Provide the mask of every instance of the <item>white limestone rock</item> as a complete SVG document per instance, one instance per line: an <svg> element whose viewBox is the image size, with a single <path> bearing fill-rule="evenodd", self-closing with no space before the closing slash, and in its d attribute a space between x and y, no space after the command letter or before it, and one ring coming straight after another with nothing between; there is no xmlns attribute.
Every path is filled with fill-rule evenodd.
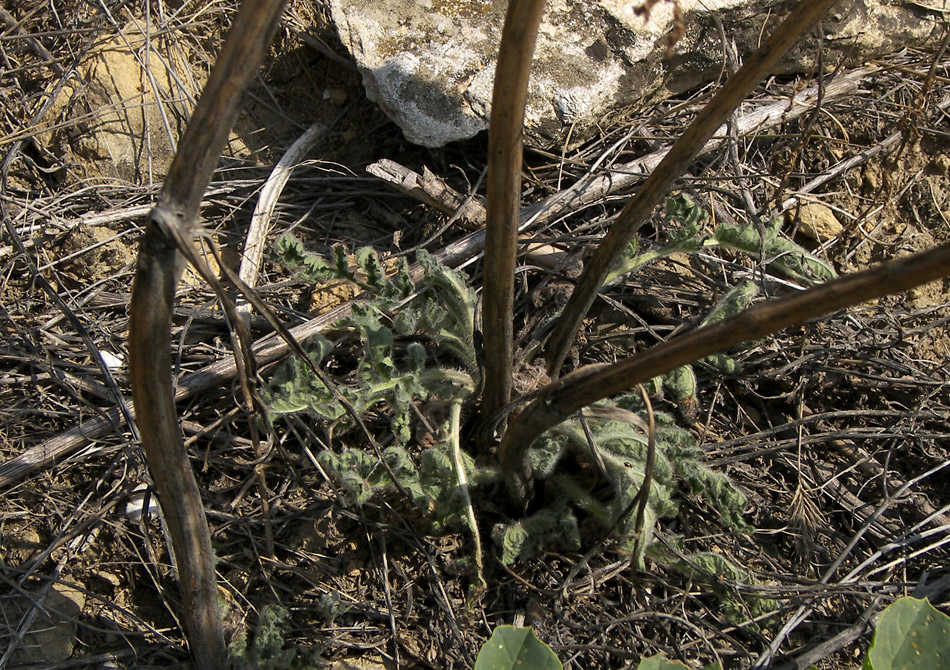
<svg viewBox="0 0 950 670"><path fill-rule="evenodd" d="M646 17L637 11L643 0L550 0L547 4L537 43L526 112L527 140L539 146L562 142L570 131L575 139L589 133L601 119L631 106L642 106L717 78L723 70L723 50L719 22L728 40L735 41L740 57L752 53L763 34L770 34L788 10L772 0L679 0L686 31L668 54L668 36L675 27L673 2L660 0ZM503 0L331 0L331 13L341 39L362 72L366 91L402 129L409 140L431 148L471 137L488 126L495 61L507 3ZM823 22L827 63L847 53L853 62L933 40L950 8L950 0L841 0ZM781 63L781 73L806 71L813 63L817 40L813 30Z"/></svg>

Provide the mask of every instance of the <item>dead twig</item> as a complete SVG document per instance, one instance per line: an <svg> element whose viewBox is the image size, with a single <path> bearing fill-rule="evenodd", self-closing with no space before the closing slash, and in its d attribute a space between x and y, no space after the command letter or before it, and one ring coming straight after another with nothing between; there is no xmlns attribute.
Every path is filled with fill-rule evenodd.
<svg viewBox="0 0 950 670"><path fill-rule="evenodd" d="M366 167L366 171L380 179L396 190L440 211L456 218L460 224L470 230L475 230L484 225L486 218L485 206L477 199L469 198L450 187L440 178L424 166L421 175L389 159L383 159Z"/></svg>
<svg viewBox="0 0 950 670"><path fill-rule="evenodd" d="M649 177L670 151L668 146L626 163L613 166L604 172L584 177L569 187L533 204L523 207L519 216L519 232L540 227L549 222L578 211L610 196L626 192ZM453 190L425 167L421 175L391 160L383 159L369 166L366 170L393 188L447 214L458 215L475 229L485 224L485 208L477 199L466 203L465 196ZM745 111L736 121L736 133L739 137L760 134L779 125L796 119L812 110L820 89L815 85L797 93L791 98L766 103ZM844 74L825 84L823 100L825 104L854 93L863 80L881 69L866 67ZM726 138L729 129L722 125L696 155L704 155L717 149ZM483 231L467 239L481 245L484 234ZM828 180L824 180L811 187L816 188ZM863 152L854 158L860 162ZM873 156L880 151L872 148Z"/></svg>

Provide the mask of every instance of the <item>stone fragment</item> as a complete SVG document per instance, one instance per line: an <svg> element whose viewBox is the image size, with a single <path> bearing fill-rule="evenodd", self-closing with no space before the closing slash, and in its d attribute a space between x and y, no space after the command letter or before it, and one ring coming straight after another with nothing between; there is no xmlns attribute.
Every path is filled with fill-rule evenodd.
<svg viewBox="0 0 950 670"><path fill-rule="evenodd" d="M78 66L78 75L64 84L47 117L56 121L55 129L37 136L37 141L66 162L81 166L82 177L104 180L119 180L139 184L164 178L205 80L205 72L191 64L190 59L198 61L202 55L189 51L189 41L160 36L147 41L139 24L133 21L122 27L119 34L106 37L90 50ZM246 145L232 133L231 150L236 153L247 152Z"/></svg>
<svg viewBox="0 0 950 670"><path fill-rule="evenodd" d="M0 599L0 614L12 633L32 609L36 608L36 616L20 643L9 658L12 667L51 667L67 661L71 656L76 643L77 621L85 605L85 595L82 591L57 582L48 591L42 601L42 608L38 608L22 594L20 596Z"/></svg>
<svg viewBox="0 0 950 670"><path fill-rule="evenodd" d="M151 170L153 177L164 175L174 153L174 144L183 132L184 125L201 85L188 72L188 64L169 55L181 53L165 49L156 41L147 44L140 28L131 23L122 29L121 34L107 37L91 50L79 65L77 77L66 82L49 116L58 120L61 128L39 138L52 152L69 162L82 164L86 177L114 179L142 184ZM188 81L188 90L180 89Z"/></svg>
<svg viewBox="0 0 950 670"><path fill-rule="evenodd" d="M802 234L819 243L823 243L835 237L843 231L843 227L830 207L821 203L813 202L803 204L798 210L798 229Z"/></svg>
<svg viewBox="0 0 950 670"><path fill-rule="evenodd" d="M526 108L526 132L529 142L539 146L562 142L570 132L574 140L590 135L602 120L632 106L640 107L721 77L724 68L722 35L736 46L739 59L752 53L762 38L776 27L789 9L770 0L696 0L660 1L644 12L641 0L549 0L539 33ZM471 137L488 126L495 63L507 2L503 0L331 0L331 14L342 42L361 69L367 94L401 127L409 140L432 148ZM823 21L825 62L831 63L847 55L853 62L924 43L942 28L950 0L920 3L909 0L841 0ZM788 53L778 69L780 73L805 72L813 67L818 43L814 32ZM679 25L686 31L672 44ZM677 23L674 8L681 10L682 24Z"/></svg>

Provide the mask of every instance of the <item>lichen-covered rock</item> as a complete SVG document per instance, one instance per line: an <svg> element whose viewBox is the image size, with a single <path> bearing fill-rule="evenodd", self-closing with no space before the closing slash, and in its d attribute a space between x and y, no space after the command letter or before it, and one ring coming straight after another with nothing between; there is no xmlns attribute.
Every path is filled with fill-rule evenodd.
<svg viewBox="0 0 950 670"><path fill-rule="evenodd" d="M678 4L661 0L648 12L641 11L642 0L549 0L538 38L526 112L528 140L541 146L562 141L570 131L576 139L591 131L601 119L630 106L644 105L719 77L724 70L722 35L736 44L740 58L754 51L763 34L770 34L788 10L772 0L679 0ZM410 141L432 147L471 137L488 126L495 62L507 3L503 0L331 0L331 13L341 39L360 67L368 95L401 127ZM950 0L918 3L907 0L841 0L824 20L826 63L846 54L855 61L931 40L950 7ZM783 72L805 71L813 65L817 38L814 33L795 48L780 65ZM674 7L678 6L682 22L676 22ZM674 42L680 25L685 31Z"/></svg>

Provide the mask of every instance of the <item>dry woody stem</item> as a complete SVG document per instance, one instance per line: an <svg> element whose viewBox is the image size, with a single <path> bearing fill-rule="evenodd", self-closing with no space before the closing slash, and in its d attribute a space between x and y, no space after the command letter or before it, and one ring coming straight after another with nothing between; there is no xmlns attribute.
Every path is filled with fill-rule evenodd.
<svg viewBox="0 0 950 670"><path fill-rule="evenodd" d="M485 345L485 387L483 395L483 409L488 417L511 400L513 349L513 291L521 192L522 130L529 72L545 0L512 0L506 15L495 78L489 139L487 184L488 188L483 303L483 329Z"/></svg>
<svg viewBox="0 0 950 670"><path fill-rule="evenodd" d="M129 346L133 400L148 464L158 493L178 565L184 621L196 667L202 670L222 670L228 666L219 610L210 535L197 484L180 434L171 380L170 334L171 310L182 263L174 238L190 240L197 218L199 205L239 109L241 95L259 66L275 30L284 4L279 0L245 0L184 135L155 208L150 213L138 257L130 311Z"/></svg>

